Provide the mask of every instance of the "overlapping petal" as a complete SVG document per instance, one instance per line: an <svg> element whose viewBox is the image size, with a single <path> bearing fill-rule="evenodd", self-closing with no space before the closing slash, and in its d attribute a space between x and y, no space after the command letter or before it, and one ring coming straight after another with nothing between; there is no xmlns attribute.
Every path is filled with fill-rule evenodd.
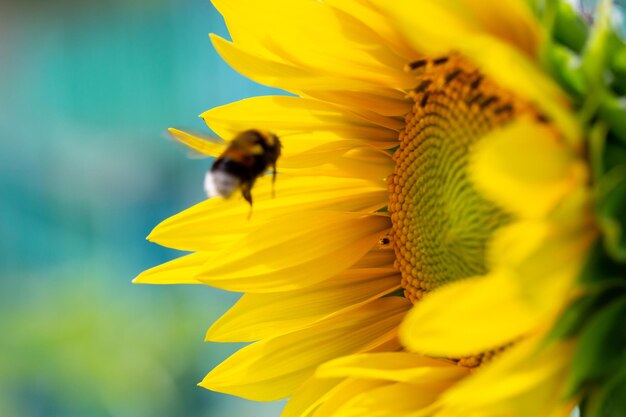
<svg viewBox="0 0 626 417"><path fill-rule="evenodd" d="M312 70L319 74L332 74L354 79L362 79L382 84L392 88L411 87L413 79L402 70L406 59L389 48L378 33L375 27L365 24L346 13L329 7L324 3L305 0L282 0L263 3L250 0L239 1L235 3L223 0L213 0L214 5L225 17L231 35L234 42L246 49L256 51L262 56L275 61L285 63ZM315 22L315 24L298 24L298 22Z"/></svg>
<svg viewBox="0 0 626 417"><path fill-rule="evenodd" d="M218 199L208 199L164 221L153 230L148 239L162 245L182 250L213 252L219 250L272 219L291 213L302 211L334 210L366 213L384 207L386 198L385 184L380 180L378 184L359 179L323 177L316 176L291 178L281 174L274 185L269 177L261 178L255 186L253 194L255 200L254 207L249 219L250 208L239 199L226 200Z"/></svg>
<svg viewBox="0 0 626 417"><path fill-rule="evenodd" d="M337 417L359 417L365 415L375 417L408 417L416 415L416 413L432 404L447 387L434 384L427 387L421 387L405 383L377 384L371 380L358 381L365 386L347 393L343 393L343 399L339 398L335 407L331 407L327 403L313 416L320 417L324 416Z"/></svg>
<svg viewBox="0 0 626 417"><path fill-rule="evenodd" d="M388 217L379 215L365 215L358 213L320 212L293 213L269 221L211 258L196 278L215 287L233 291L264 292L295 290L327 279L343 271L356 262L372 248L390 226ZM297 256L286 256L296 250ZM298 224L297 229L292 226Z"/></svg>
<svg viewBox="0 0 626 417"><path fill-rule="evenodd" d="M508 344L529 333L537 323L539 318L530 305L523 304L522 290L511 275L503 272L480 278L474 278L447 285L426 297L406 318L401 329L401 335L403 342L409 349L431 355L450 357L470 356Z"/></svg>
<svg viewBox="0 0 626 417"><path fill-rule="evenodd" d="M473 182L489 199L498 203L506 210L522 217L545 218L564 198L573 194L576 190L584 187L588 176L585 165L576 153L572 150L557 136L552 128L528 121L521 121L500 129L496 130L482 140L473 152L470 170Z"/></svg>
<svg viewBox="0 0 626 417"><path fill-rule="evenodd" d="M409 0L402 0L391 3L377 0L376 5L399 23L403 33L416 49L424 53L439 54L446 54L451 50L459 48L479 37L488 36L495 41L505 43L516 49L523 51L530 56L535 56L539 45L540 27L526 2L515 0L489 0L480 2L476 0L458 0L447 2L439 2L435 0L427 0L420 2L419 6Z"/></svg>
<svg viewBox="0 0 626 417"><path fill-rule="evenodd" d="M397 131L381 124L377 124L352 112L346 108L316 100L284 96L262 96L243 100L212 109L202 114L205 121L219 136L229 138L244 130L255 128L275 132L281 139L286 157L336 140L358 139L377 147L385 149L392 147L397 141Z"/></svg>
<svg viewBox="0 0 626 417"><path fill-rule="evenodd" d="M541 333L536 336L518 344L496 361L463 381L443 394L436 407L441 409L433 415L440 417L455 417L461 415L475 415L496 416L505 415L515 417L535 416L540 417L565 417L571 415L575 402L565 400L563 382L568 375L573 346L567 343L544 344L540 338L546 334Z"/></svg>
<svg viewBox="0 0 626 417"><path fill-rule="evenodd" d="M294 331L334 314L340 314L345 310L355 308L366 302L379 298L400 288L400 279L390 263L381 262L379 267L358 268L358 264L334 277L320 283L295 291L262 294L250 293L244 295L234 306L212 325L205 337L210 341L253 341Z"/></svg>
<svg viewBox="0 0 626 417"><path fill-rule="evenodd" d="M321 378L344 378L351 377L367 379L374 379L397 382L403 382L415 384L414 390L419 390L418 386L427 386L455 382L470 372L465 368L456 366L453 362L440 359L436 359L409 352L386 352L384 353L370 353L353 355L333 360L324 364L318 368L316 375Z"/></svg>
<svg viewBox="0 0 626 417"><path fill-rule="evenodd" d="M394 330L411 304L404 299L397 297L388 297L368 303L357 309L325 319L313 325L294 332L257 342L238 351L208 374L200 385L213 390L241 396L245 398L267 401L287 397L310 376L318 365L331 359L348 354L372 350L394 337Z"/></svg>
<svg viewBox="0 0 626 417"><path fill-rule="evenodd" d="M312 375L307 381L303 382L297 390L292 394L283 411L280 417L308 417L317 409L319 405L329 400L337 390L341 389L341 386L347 384L344 379L331 378L319 379Z"/></svg>

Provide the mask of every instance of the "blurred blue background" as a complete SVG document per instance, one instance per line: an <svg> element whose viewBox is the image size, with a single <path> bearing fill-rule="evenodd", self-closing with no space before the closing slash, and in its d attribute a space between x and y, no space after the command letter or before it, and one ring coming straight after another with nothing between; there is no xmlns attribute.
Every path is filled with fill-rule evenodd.
<svg viewBox="0 0 626 417"><path fill-rule="evenodd" d="M177 256L175 252L147 243L143 238L161 220L203 199L202 179L210 161L189 159L184 149L165 137L169 126L207 130L197 115L208 108L250 96L273 92L236 74L213 52L207 33L228 34L221 18L207 0L115 0L87 1L1 0L0 5L0 351L0 417L147 417L218 416L235 417L277 415L283 404L259 404L207 391L194 384L238 346L203 343L204 331L237 297L202 286L137 286L130 282L140 271Z"/></svg>

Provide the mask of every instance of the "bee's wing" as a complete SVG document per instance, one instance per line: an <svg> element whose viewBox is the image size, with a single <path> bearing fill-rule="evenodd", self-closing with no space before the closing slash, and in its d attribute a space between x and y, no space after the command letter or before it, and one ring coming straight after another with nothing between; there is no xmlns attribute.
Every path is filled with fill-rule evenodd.
<svg viewBox="0 0 626 417"><path fill-rule="evenodd" d="M197 133L192 134L173 128L169 128L168 130L172 137L192 150L196 152L190 156L201 157L217 157L223 153L227 145L224 140L219 138Z"/></svg>

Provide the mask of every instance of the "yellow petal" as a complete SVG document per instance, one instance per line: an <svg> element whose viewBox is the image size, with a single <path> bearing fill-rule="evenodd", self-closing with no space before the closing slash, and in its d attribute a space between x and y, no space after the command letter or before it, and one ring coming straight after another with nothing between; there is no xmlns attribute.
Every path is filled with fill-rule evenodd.
<svg viewBox="0 0 626 417"><path fill-rule="evenodd" d="M388 297L374 301L354 310L328 318L306 328L274 338L266 339L243 348L210 372L200 384L205 388L254 400L269 401L283 398L289 395L312 374L318 365L333 358L374 348L375 342L396 327L408 308L408 301L399 297Z"/></svg>
<svg viewBox="0 0 626 417"><path fill-rule="evenodd" d="M436 384L453 382L468 374L467 369L457 366L451 362L430 358L410 352L386 352L380 353L356 354L333 360L322 365L318 368L316 375L321 378L356 377L370 379L378 379L399 382L408 382L428 386Z"/></svg>
<svg viewBox="0 0 626 417"><path fill-rule="evenodd" d="M468 17L477 23L480 27L480 31L505 42L512 47L525 53L531 58L537 55L540 38L540 24L530 8L527 1L521 0L460 0L453 6L458 13L467 13ZM453 5L455 1L448 4Z"/></svg>
<svg viewBox="0 0 626 417"><path fill-rule="evenodd" d="M397 29L395 25L377 8L367 0L328 0L324 2L335 8L358 19L362 23L374 29L380 36L380 41L388 44L391 49L405 58L407 62L414 59L415 53L402 34Z"/></svg>
<svg viewBox="0 0 626 417"><path fill-rule="evenodd" d="M363 142L359 140L339 140L320 145L300 153L295 153L280 158L280 172L287 172L293 175L303 175L300 170L307 168L317 168L322 165L334 162L338 159L342 158L347 154L353 152L366 150L373 154L383 156L387 159L392 160L388 151L371 148L372 147L363 146Z"/></svg>
<svg viewBox="0 0 626 417"><path fill-rule="evenodd" d="M401 121L391 118L407 114L412 104L406 97L406 93L401 90L391 89L378 84L353 78L343 78L335 75L325 74L261 57L257 54L244 50L239 46L215 35L211 35L213 45L223 59L232 67L245 76L262 84L283 89L303 97L311 97L351 108L360 115L362 110L368 110L387 117L382 120L381 126L394 126Z"/></svg>
<svg viewBox="0 0 626 417"><path fill-rule="evenodd" d="M406 59L398 55L382 41L380 34L369 25L361 22L350 15L330 7L322 2L302 0L283 0L261 3L251 0L241 0L237 2L222 0L213 0L214 4L224 17L234 42L249 50L259 51L262 56L281 62L299 66L319 72L377 82L395 88L410 87L413 83L412 77L402 71ZM316 22L313 24L298 24L298 22Z"/></svg>
<svg viewBox="0 0 626 417"><path fill-rule="evenodd" d="M568 416L573 408L572 400L566 402L563 391L570 365L572 349L568 344L560 343L545 347L540 337L534 337L520 343L468 378L446 392L441 399L442 412L435 414L439 417L452 417L462 415L475 415L500 416L523 417L532 416L545 417ZM490 387L486 391L483 387Z"/></svg>
<svg viewBox="0 0 626 417"><path fill-rule="evenodd" d="M472 153L470 165L470 175L477 188L488 198L496 202L506 210L530 218L544 217L576 189L582 187L587 177L586 168L554 133L550 128L536 123L522 121L494 131L478 143Z"/></svg>
<svg viewBox="0 0 626 417"><path fill-rule="evenodd" d="M568 271L579 268L590 245L597 233L592 226L583 219L579 223L569 227L565 227L546 221L519 221L504 227L496 232L488 249L488 262L490 269L507 268L517 271L526 285L539 285L543 279L539 271L544 271L544 275L562 271ZM546 289L547 283L543 282L542 290Z"/></svg>
<svg viewBox="0 0 626 417"><path fill-rule="evenodd" d="M358 179L323 177L319 176L305 177L290 177L286 175L279 175L274 185L271 176L260 178L252 191L254 202L251 217L247 219L251 209L242 198L234 198L227 200L216 198L204 201L164 221L153 230L148 239L164 246L193 251L219 251L244 235L251 232L271 219L302 211L322 210L353 211L371 212L385 206L387 193L386 186L381 180L378 184ZM275 186L275 198L271 195Z"/></svg>
<svg viewBox="0 0 626 417"><path fill-rule="evenodd" d="M484 277L472 278L449 284L431 293L418 303L407 316L400 329L400 337L407 348L413 351L434 356L457 357L473 355L505 345L531 331L538 323L537 313L532 310L531 306L523 303L524 299L519 284L511 274L503 270Z"/></svg>
<svg viewBox="0 0 626 417"><path fill-rule="evenodd" d="M299 387L290 397L280 417L307 417L313 413L320 404L328 400L335 390L339 388L341 384L345 384L346 381L339 379L319 379L312 376Z"/></svg>
<svg viewBox="0 0 626 417"><path fill-rule="evenodd" d="M354 77L344 77L328 74L323 74L318 71L303 68L297 65L293 65L260 55L258 50L244 48L239 44L235 44L216 35L210 34L213 45L222 58L233 68L247 77L263 84L284 89L299 94L303 92L310 94L323 91L331 91L339 89L350 91L365 91L373 94L377 93L383 96L393 94L394 90L369 81L355 79Z"/></svg>
<svg viewBox="0 0 626 417"><path fill-rule="evenodd" d="M472 36L482 31L478 22L472 20L462 13L455 13L453 5L432 0L422 0L418 7L410 0L399 0L392 2L386 2L382 0L372 0L376 5L388 15L391 20L395 22L408 40L418 53L429 54L446 54L453 50Z"/></svg>
<svg viewBox="0 0 626 417"><path fill-rule="evenodd" d="M355 109L366 109L379 115L395 117L403 116L409 113L413 104L411 100L408 100L404 91L392 90L375 90L363 88L354 90L347 90L347 86L341 81L333 87L313 91L303 88L303 92L308 96L325 101L342 105ZM395 125L389 124L389 117L384 125L391 128Z"/></svg>
<svg viewBox="0 0 626 417"><path fill-rule="evenodd" d="M394 163L390 156L385 152L368 147L354 148L336 152L321 151L321 147L281 160L280 171L294 175L313 176L332 176L352 178L360 178L375 182L383 182L393 171ZM323 159L323 164L306 167L315 160ZM338 141L333 144L340 144L345 141Z"/></svg>
<svg viewBox="0 0 626 417"><path fill-rule="evenodd" d="M201 268L212 255L211 253L195 253L189 255L183 256L174 260L144 271L133 280L133 283L156 284L202 284L197 280L193 277L199 272Z"/></svg>
<svg viewBox="0 0 626 417"><path fill-rule="evenodd" d="M424 0L416 7L415 3L408 0L389 2L377 0L376 4L398 23L404 34L417 50L426 53L444 54L462 47L473 38L480 36L490 37L501 41L532 56L536 54L539 38L539 25L526 3L520 0L459 0L444 2L433 0Z"/></svg>
<svg viewBox="0 0 626 417"><path fill-rule="evenodd" d="M354 379L350 378L345 380L328 393L324 402L322 402L312 415L312 417L328 417L335 416L335 413L344 406L347 401L365 392L369 392L373 389L384 386L388 386L390 384L385 381L366 379ZM364 415L363 413L359 415Z"/></svg>
<svg viewBox="0 0 626 417"><path fill-rule="evenodd" d="M542 244L548 239L553 231L553 227L546 221L516 221L497 230L494 234L488 246L487 255L487 263L489 271L504 267L517 268L527 260L530 255L540 249Z"/></svg>
<svg viewBox="0 0 626 417"><path fill-rule="evenodd" d="M247 293L207 331L206 341L230 342L253 341L294 331L320 320L332 314L339 314L347 308L354 308L365 302L373 300L400 288L400 277L390 264L385 268L351 269L321 283L300 290L277 293L259 294Z"/></svg>
<svg viewBox="0 0 626 417"><path fill-rule="evenodd" d="M597 232L591 224L583 222L572 227L536 225L524 221L517 227L513 225L496 234L493 245L489 250L492 260L499 251L501 259L496 265L495 270L508 269L513 272L514 283L520 288L520 301L528 306L537 317L544 317L538 321L547 321L565 305L576 290L574 283L579 275L590 248L597 236Z"/></svg>
<svg viewBox="0 0 626 417"><path fill-rule="evenodd" d="M354 264L352 265L351 269L358 270L386 268L393 266L395 259L395 253L391 247L381 247L375 246Z"/></svg>
<svg viewBox="0 0 626 417"><path fill-rule="evenodd" d="M432 385L430 386L418 386L413 384L401 383L395 383L393 384L376 387L358 392L351 398L347 399L340 405L338 409L331 413L320 413L319 416L338 417L359 417L363 416L374 417L407 417L414 416L416 412L432 404L445 389L445 386Z"/></svg>
<svg viewBox="0 0 626 417"><path fill-rule="evenodd" d="M355 139L362 140L366 144L386 149L397 145L398 133L394 130L374 124L370 121L347 110L321 101L285 96L262 96L243 100L209 110L202 115L209 127L222 137L233 137L236 133L252 128L268 130L278 135L281 139L285 156L300 153L307 150L336 140Z"/></svg>
<svg viewBox="0 0 626 417"><path fill-rule="evenodd" d="M209 260L201 273L197 275L198 279L212 286L233 291L260 292L270 292L294 290L325 280L343 271L353 264L375 245L381 236L390 226L389 219L383 216L354 213L322 212L309 212L288 214L264 224L231 246L224 249Z"/></svg>

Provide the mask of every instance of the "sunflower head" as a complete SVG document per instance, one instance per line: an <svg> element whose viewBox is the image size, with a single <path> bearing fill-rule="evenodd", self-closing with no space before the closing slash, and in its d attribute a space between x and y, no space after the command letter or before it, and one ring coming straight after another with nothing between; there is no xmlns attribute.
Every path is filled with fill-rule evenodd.
<svg viewBox="0 0 626 417"><path fill-rule="evenodd" d="M593 417L625 415L612 396L622 393L626 375L623 364L626 336L619 325L626 316L626 216L626 47L611 25L611 3L603 2L592 27L567 2L510 0L413 1L345 0L270 0L266 2L213 0L228 26L233 41L211 36L216 49L232 67L255 81L288 91L292 95L256 97L209 110L202 116L212 130L231 143L210 142L173 129L174 137L198 151L217 157L215 172L228 156L252 154L263 163L242 191L244 199L256 202L253 216L246 221L247 206L239 200L209 199L161 223L148 238L163 245L194 252L140 274L137 283L200 283L246 294L207 331L207 341L252 342L211 371L199 385L209 389L261 401L289 398L283 417L342 417L366 415L420 417L493 416L567 416L580 401ZM241 132L275 132L282 145L275 195L272 178L262 175L277 159L262 159L266 149L241 151Z"/></svg>

